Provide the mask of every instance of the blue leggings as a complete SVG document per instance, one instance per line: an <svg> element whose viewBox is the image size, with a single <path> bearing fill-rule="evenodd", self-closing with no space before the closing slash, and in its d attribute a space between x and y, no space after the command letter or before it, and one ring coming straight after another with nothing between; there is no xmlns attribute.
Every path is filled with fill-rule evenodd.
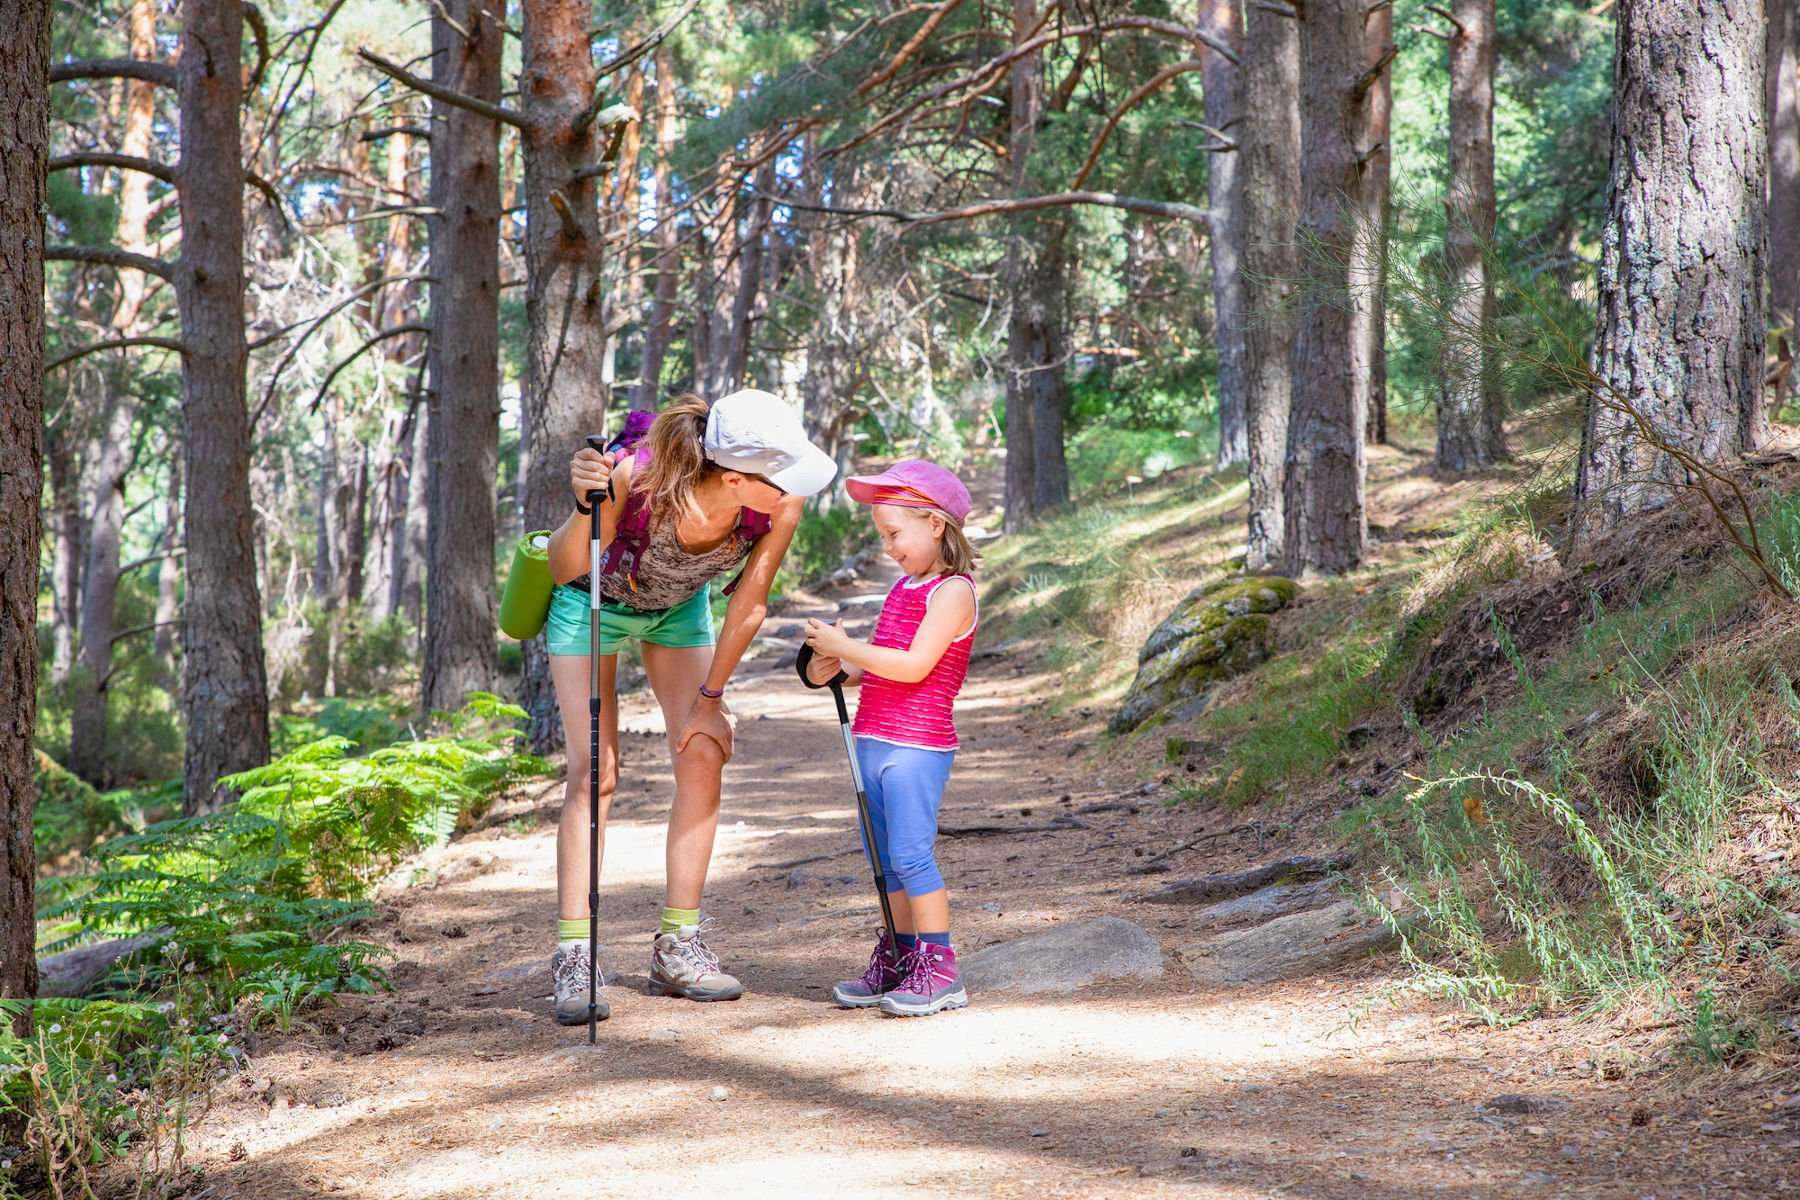
<svg viewBox="0 0 1800 1200"><path fill-rule="evenodd" d="M939 751L903 746L861 736L855 740L858 761L870 807L870 816L884 871L884 888L890 892L904 890L908 896L923 896L946 886L933 854L939 808L954 758L954 751Z"/></svg>

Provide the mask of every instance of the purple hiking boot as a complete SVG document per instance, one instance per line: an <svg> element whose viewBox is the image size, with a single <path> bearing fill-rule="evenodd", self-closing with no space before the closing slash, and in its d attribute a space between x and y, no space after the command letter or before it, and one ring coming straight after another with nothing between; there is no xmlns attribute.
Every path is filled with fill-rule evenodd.
<svg viewBox="0 0 1800 1200"><path fill-rule="evenodd" d="M871 1007L879 1004L884 994L898 986L902 981L900 956L885 930L879 936L867 968L860 978L837 983L832 990L833 999L840 1007L851 1008Z"/></svg>
<svg viewBox="0 0 1800 1200"><path fill-rule="evenodd" d="M949 947L921 941L901 962L900 969L905 977L898 986L881 997L879 1007L884 1013L900 1016L921 1016L967 1006L968 998L962 983L954 951Z"/></svg>

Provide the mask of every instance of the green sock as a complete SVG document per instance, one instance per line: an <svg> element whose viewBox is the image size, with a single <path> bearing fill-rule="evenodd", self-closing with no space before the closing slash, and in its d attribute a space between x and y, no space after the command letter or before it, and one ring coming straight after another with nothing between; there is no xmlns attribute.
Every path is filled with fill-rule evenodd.
<svg viewBox="0 0 1800 1200"><path fill-rule="evenodd" d="M699 924L700 909L683 909L664 906L661 911L661 920L659 934L678 933L683 926L691 926Z"/></svg>
<svg viewBox="0 0 1800 1200"><path fill-rule="evenodd" d="M557 934L559 943L575 941L586 942L590 935L590 921L586 917L577 919L565 919L559 918Z"/></svg>

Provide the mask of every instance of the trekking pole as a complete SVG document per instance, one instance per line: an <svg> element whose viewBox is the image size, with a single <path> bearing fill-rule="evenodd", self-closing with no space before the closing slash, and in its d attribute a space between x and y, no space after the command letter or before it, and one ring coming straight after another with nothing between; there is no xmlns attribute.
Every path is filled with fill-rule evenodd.
<svg viewBox="0 0 1800 1200"><path fill-rule="evenodd" d="M810 689L829 687L834 698L854 786L861 829L869 854L876 889L890 946L898 946L897 933L885 884L885 873L873 829L864 782L857 757L842 685L847 676L841 669L833 679L824 684L814 683L807 672L815 653L810 645L801 645L795 665L802 682Z"/></svg>
<svg viewBox="0 0 1800 1200"><path fill-rule="evenodd" d="M601 555L600 515L601 491L591 490L587 498L590 509L590 564L589 581L590 603L590 740L589 884L588 897L589 920L590 980L588 1003L588 1031L590 1046L597 1041L597 991L599 984L597 945L598 886L599 878L598 831L601 739L600 734L600 681ZM605 438L600 435L586 435L588 447L604 454ZM610 478L604 495L609 499L614 495Z"/></svg>

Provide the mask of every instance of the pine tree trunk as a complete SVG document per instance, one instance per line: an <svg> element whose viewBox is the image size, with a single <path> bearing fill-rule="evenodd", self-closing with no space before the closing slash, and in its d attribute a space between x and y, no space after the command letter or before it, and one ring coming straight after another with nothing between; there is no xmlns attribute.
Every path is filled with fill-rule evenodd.
<svg viewBox="0 0 1800 1200"><path fill-rule="evenodd" d="M124 498L133 406L123 397L109 394L100 437L93 444L93 455L88 474L93 491L88 520L80 611L78 667L72 679L69 769L87 782L103 787L111 783L105 755L107 744L106 688L112 662Z"/></svg>
<svg viewBox="0 0 1800 1200"><path fill-rule="evenodd" d="M425 655L421 696L425 709L460 709L469 691L491 691L496 672L495 515L498 448L498 300L499 160L496 121L434 100L432 125L430 274L432 278L427 497L429 515ZM447 0L444 17L432 19L433 81L475 98L499 102L504 11L497 0Z"/></svg>
<svg viewBox="0 0 1800 1200"><path fill-rule="evenodd" d="M1038 219L1018 218L1008 239L1002 273L1009 295L1005 438L1007 451L1005 529L1022 529L1039 515L1068 501L1062 425L1067 400L1064 383L1066 224L1058 217ZM1008 156L1014 195L1037 195L1042 189L1029 164L1044 110L1043 58L1040 50L1017 59L1010 72ZM1039 20L1036 0L1013 0L1013 44L1024 42Z"/></svg>
<svg viewBox="0 0 1800 1200"><path fill-rule="evenodd" d="M1291 287L1297 268L1294 238L1300 203L1300 156L1298 31L1294 21L1251 2L1247 7L1244 47L1244 121L1240 138L1243 176L1242 219L1245 232L1243 281L1245 310L1244 376L1246 396L1249 503L1246 548L1247 567L1258 571L1280 560L1284 530L1284 478L1291 389L1289 354L1294 335Z"/></svg>
<svg viewBox="0 0 1800 1200"><path fill-rule="evenodd" d="M364 598L367 527L371 466L371 453L367 443L362 443L358 451L358 462L346 515L345 528L343 593L340 598L346 604L361 604Z"/></svg>
<svg viewBox="0 0 1800 1200"><path fill-rule="evenodd" d="M772 218L772 203L764 197L772 193L775 182L775 162L771 160L757 172L753 185L757 194L750 203L737 269L737 282L732 297L723 387L728 391L743 387L747 375L756 302L763 282L765 250Z"/></svg>
<svg viewBox="0 0 1800 1200"><path fill-rule="evenodd" d="M1625 408L1633 409L1653 427L1657 440L1705 462L1753 449L1762 438L1766 137L1762 124L1764 32L1761 0L1728 0L1700 5L1673 0L1623 0L1618 7L1612 164L1599 274L1599 319L1593 361L1599 387L1588 399L1577 485L1582 533L1598 533L1632 514L1666 504L1673 488L1689 482L1687 471L1640 435Z"/></svg>
<svg viewBox="0 0 1800 1200"><path fill-rule="evenodd" d="M1035 279L1029 289L1030 332L1028 339L1031 366L1027 382L1032 401L1033 514L1042 516L1068 504L1069 494L1064 428L1067 405L1066 364L1070 356L1068 332L1066 286L1069 268L1069 230L1066 221L1057 220L1044 233L1044 240L1032 263Z"/></svg>
<svg viewBox="0 0 1800 1200"><path fill-rule="evenodd" d="M1768 233L1771 311L1769 325L1784 330L1790 355L1800 359L1800 224L1800 0L1768 0L1766 95L1769 144ZM1773 400L1776 409L1800 396L1800 369L1790 365Z"/></svg>
<svg viewBox="0 0 1800 1200"><path fill-rule="evenodd" d="M48 143L48 77L51 6L49 0L0 0L0 109L7 117L0 121L0 888L0 998L32 998L37 990L33 813L36 798L34 748L38 670L37 609L41 531L44 297L43 241Z"/></svg>
<svg viewBox="0 0 1800 1200"><path fill-rule="evenodd" d="M265 763L269 745L268 709L249 487L250 435L245 401L243 168L240 160L241 7L202 0L184 0L179 89L182 122L181 157L176 173L182 220L182 253L176 272L183 341L186 345L184 427L187 497L184 521L187 591L183 608L185 755L184 810L190 814L213 810L226 799L215 787L220 776Z"/></svg>
<svg viewBox="0 0 1800 1200"><path fill-rule="evenodd" d="M1218 465L1222 468L1248 461L1247 390L1245 379L1245 293L1242 258L1245 232L1242 208L1241 150L1218 150L1207 156L1209 208L1212 214L1209 247L1212 271L1219 421ZM1239 70L1216 51L1202 50L1205 122L1242 145L1243 101ZM1201 16L1206 29L1242 53L1243 47L1239 32L1239 0L1207 0Z"/></svg>
<svg viewBox="0 0 1800 1200"><path fill-rule="evenodd" d="M79 621L80 576L82 557L82 525L79 500L80 474L71 431L53 428L45 436L45 455L49 470L51 501L50 521L53 533L52 623L51 686L56 693L66 696L74 667L75 632Z"/></svg>
<svg viewBox="0 0 1800 1200"><path fill-rule="evenodd" d="M602 384L602 360L606 347L602 290L603 228L596 226L598 189L593 178L570 182L600 155L603 136L590 125L578 134L572 126L594 96L595 71L588 45L588 9L562 0L525 0L523 101L530 126L523 139L526 204L527 338L523 408L528 463L523 484L524 529L555 528L569 515L568 458L583 445L583 433L603 431L608 398ZM546 755L562 747L563 733L543 640L525 643L521 702L531 715L529 734L535 752ZM569 236L551 202L558 192L580 222L580 236Z"/></svg>
<svg viewBox="0 0 1800 1200"><path fill-rule="evenodd" d="M145 254L154 253L148 243L149 193L152 177L143 171L121 170L118 200L118 218L115 241L122 249ZM151 158L155 105L155 85L142 80L124 79L125 115L119 153L138 158ZM120 336L128 335L137 323L148 288L149 277L141 271L118 271L119 301L108 324ZM150 62L158 58L155 33L156 11L154 0L132 0L128 16L128 41L131 58Z"/></svg>
<svg viewBox="0 0 1800 1200"><path fill-rule="evenodd" d="M1377 73L1368 90L1367 123L1358 146L1365 159L1364 184L1363 231L1356 244L1359 260L1352 273L1359 286L1359 336L1366 368L1364 375L1366 423L1365 437L1371 443L1387 443L1386 298L1387 240L1391 187L1391 136L1393 25L1393 5L1365 6L1364 31L1367 70Z"/></svg>
<svg viewBox="0 0 1800 1200"><path fill-rule="evenodd" d="M406 491L402 498L403 522L402 536L395 546L395 565L392 578L394 601L391 611L400 613L423 636L423 608L424 572L428 559L429 494L428 477L430 405L422 399L413 421L407 457Z"/></svg>
<svg viewBox="0 0 1800 1200"><path fill-rule="evenodd" d="M175 658L180 648L178 639L180 559L174 553L180 546L182 523L182 488L181 455L178 447L169 464L169 476L165 506L163 549L167 556L157 563L157 583L158 597L155 609L154 653L163 673L172 686L178 687L180 677Z"/></svg>
<svg viewBox="0 0 1800 1200"><path fill-rule="evenodd" d="M1461 27L1449 45L1451 86L1449 112L1450 195L1446 203L1445 269L1448 305L1437 421L1437 466L1444 471L1463 472L1486 467L1505 457L1501 403L1489 357L1488 337L1495 296L1484 258L1491 244L1496 220L1493 120L1495 56L1495 0L1457 0L1453 12Z"/></svg>
<svg viewBox="0 0 1800 1200"><path fill-rule="evenodd" d="M650 411L659 407L662 371L670 341L679 279L680 261L671 176L677 116L674 73L667 53L659 51L655 60L656 95L655 152L653 183L657 220L654 238L657 252L650 265L654 278L652 307L644 330L639 382L632 406Z"/></svg>
<svg viewBox="0 0 1800 1200"><path fill-rule="evenodd" d="M1306 0L1299 22L1302 146L1300 239L1307 248L1300 273L1302 284L1291 363L1292 385L1285 487L1284 563L1289 574L1346 572L1360 563L1365 546L1364 463L1368 363L1358 315L1363 288L1351 277L1367 206L1366 168L1357 140L1368 126L1363 0Z"/></svg>

